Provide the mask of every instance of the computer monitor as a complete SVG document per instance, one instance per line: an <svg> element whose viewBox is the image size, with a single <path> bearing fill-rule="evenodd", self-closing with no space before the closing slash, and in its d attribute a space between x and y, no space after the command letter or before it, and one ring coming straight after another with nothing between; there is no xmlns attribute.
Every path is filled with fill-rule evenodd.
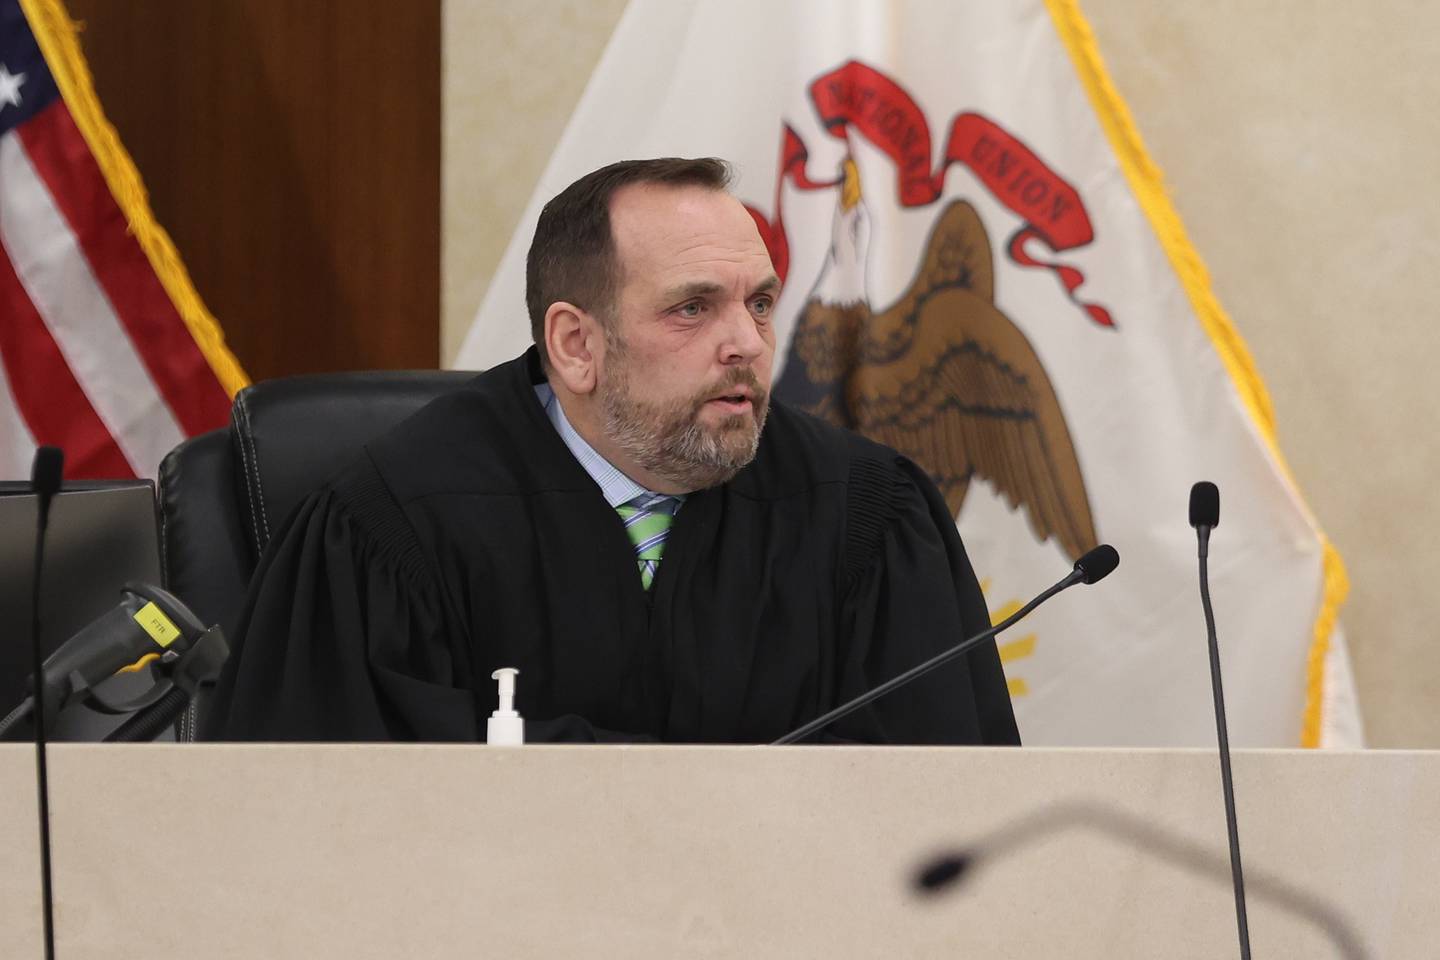
<svg viewBox="0 0 1440 960"><path fill-rule="evenodd" d="M42 650L46 656L71 636L120 602L122 586L131 579L161 586L158 515L154 484L148 480L66 483L52 501L41 584ZM31 630L31 595L38 502L26 483L0 483L0 717L8 713L26 697L26 682L32 671ZM124 720L72 705L47 730L48 740L100 740ZM128 700L148 690L154 681L148 671L117 676L101 685L101 691L114 701Z"/></svg>

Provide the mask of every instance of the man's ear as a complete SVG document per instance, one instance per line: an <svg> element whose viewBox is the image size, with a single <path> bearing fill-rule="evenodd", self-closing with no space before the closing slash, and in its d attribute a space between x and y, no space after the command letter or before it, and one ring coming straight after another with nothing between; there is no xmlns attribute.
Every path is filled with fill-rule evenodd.
<svg viewBox="0 0 1440 960"><path fill-rule="evenodd" d="M545 342L553 374L572 394L583 395L593 391L598 381L598 364L602 357L604 332L598 319L573 303L558 301L551 304L545 315Z"/></svg>

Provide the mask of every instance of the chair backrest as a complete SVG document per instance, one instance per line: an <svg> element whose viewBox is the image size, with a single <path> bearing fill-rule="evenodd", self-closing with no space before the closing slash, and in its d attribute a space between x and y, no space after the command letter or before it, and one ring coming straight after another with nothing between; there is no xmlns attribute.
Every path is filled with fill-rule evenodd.
<svg viewBox="0 0 1440 960"><path fill-rule="evenodd" d="M178 597L206 624L221 624L229 633L238 614L255 560L252 548L247 540L237 495L238 474L228 427L191 438L172 450L162 462L159 475L161 569L165 587Z"/></svg>
<svg viewBox="0 0 1440 960"><path fill-rule="evenodd" d="M162 563L167 587L205 621L232 630L257 560L277 528L302 499L356 456L366 442L384 433L434 399L461 386L476 374L452 371L381 371L310 375L260 382L236 395L230 427L190 439L172 451L161 465L159 484L162 522Z"/></svg>
<svg viewBox="0 0 1440 960"><path fill-rule="evenodd" d="M365 443L383 434L433 400L472 379L475 373L448 371L381 371L377 372L328 374L279 379L251 386L237 394L232 410L232 431L246 495L241 509L257 559L276 529L305 496L354 458Z"/></svg>

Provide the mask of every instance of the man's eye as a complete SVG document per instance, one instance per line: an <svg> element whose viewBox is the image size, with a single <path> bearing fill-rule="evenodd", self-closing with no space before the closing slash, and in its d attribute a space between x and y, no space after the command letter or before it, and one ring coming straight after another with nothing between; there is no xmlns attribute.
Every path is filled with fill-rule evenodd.
<svg viewBox="0 0 1440 960"><path fill-rule="evenodd" d="M699 316L702 310L703 306L699 301L684 304L676 311L682 316L688 318L694 318Z"/></svg>
<svg viewBox="0 0 1440 960"><path fill-rule="evenodd" d="M770 315L773 305L773 301L767 297L761 297L752 302L752 312L757 316L761 317Z"/></svg>

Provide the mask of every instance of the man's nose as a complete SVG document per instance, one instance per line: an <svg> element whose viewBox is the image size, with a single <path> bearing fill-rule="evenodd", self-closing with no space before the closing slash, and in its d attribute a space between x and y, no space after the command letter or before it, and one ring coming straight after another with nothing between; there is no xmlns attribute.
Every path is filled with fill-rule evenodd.
<svg viewBox="0 0 1440 960"><path fill-rule="evenodd" d="M747 305L742 305L729 311L724 327L724 335L721 345L721 361L728 364L753 362L763 354L768 345Z"/></svg>

